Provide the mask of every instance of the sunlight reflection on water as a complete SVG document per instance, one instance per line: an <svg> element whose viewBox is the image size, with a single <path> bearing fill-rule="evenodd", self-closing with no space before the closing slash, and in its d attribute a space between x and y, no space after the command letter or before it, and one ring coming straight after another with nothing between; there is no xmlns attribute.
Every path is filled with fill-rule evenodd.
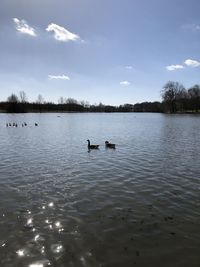
<svg viewBox="0 0 200 267"><path fill-rule="evenodd" d="M25 250L23 249L21 249L17 251L16 252L19 257L21 257L25 255Z"/></svg>

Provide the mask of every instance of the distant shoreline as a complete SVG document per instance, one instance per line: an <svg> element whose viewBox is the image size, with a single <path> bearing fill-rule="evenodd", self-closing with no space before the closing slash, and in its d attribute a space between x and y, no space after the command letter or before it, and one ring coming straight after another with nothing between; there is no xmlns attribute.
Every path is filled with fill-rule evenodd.
<svg viewBox="0 0 200 267"><path fill-rule="evenodd" d="M0 110L0 114L35 114L56 113L60 114L73 113L80 113L84 114L91 113L102 113L106 114L113 113L136 113L134 114L141 113L150 113L159 114L176 115L182 115L186 114L193 115L199 115L200 113L200 111L197 112L193 111L189 111L181 112L180 111L172 113L168 112L163 112L145 111L115 111L111 112L101 111L40 111L42 112L38 111L18 112L9 112L2 110Z"/></svg>

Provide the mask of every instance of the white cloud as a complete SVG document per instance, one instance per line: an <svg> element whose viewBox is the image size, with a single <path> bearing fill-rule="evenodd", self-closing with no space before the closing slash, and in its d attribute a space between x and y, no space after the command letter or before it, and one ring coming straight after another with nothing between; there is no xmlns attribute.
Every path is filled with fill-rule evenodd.
<svg viewBox="0 0 200 267"><path fill-rule="evenodd" d="M126 81L122 81L121 80L120 85L125 86L129 86L130 84L130 82Z"/></svg>
<svg viewBox="0 0 200 267"><path fill-rule="evenodd" d="M200 31L200 25L193 25L194 30L199 31Z"/></svg>
<svg viewBox="0 0 200 267"><path fill-rule="evenodd" d="M195 60L190 59L186 59L188 60L185 60L184 64L190 67L199 67L200 66L200 62Z"/></svg>
<svg viewBox="0 0 200 267"><path fill-rule="evenodd" d="M48 77L51 81L53 79L62 80L70 80L70 78L68 76L64 75L48 75Z"/></svg>
<svg viewBox="0 0 200 267"><path fill-rule="evenodd" d="M130 70L133 69L133 66L129 66L131 65L125 67L125 68Z"/></svg>
<svg viewBox="0 0 200 267"><path fill-rule="evenodd" d="M75 41L81 38L76 34L71 32L66 29L65 28L53 23L51 23L51 25L50 23L46 29L47 32L49 32L53 31L54 33L54 37L56 40L66 42L71 41Z"/></svg>
<svg viewBox="0 0 200 267"><path fill-rule="evenodd" d="M20 20L17 18L13 18L13 20L16 25L16 30L24 34L27 34L33 36L37 36L34 28L30 27L25 20Z"/></svg>
<svg viewBox="0 0 200 267"><path fill-rule="evenodd" d="M166 66L166 69L170 71L173 71L179 69L184 69L184 66L182 65L168 65L170 66Z"/></svg>
<svg viewBox="0 0 200 267"><path fill-rule="evenodd" d="M200 25L198 24L185 24L187 25L183 25L182 28L188 30L196 31L200 31Z"/></svg>

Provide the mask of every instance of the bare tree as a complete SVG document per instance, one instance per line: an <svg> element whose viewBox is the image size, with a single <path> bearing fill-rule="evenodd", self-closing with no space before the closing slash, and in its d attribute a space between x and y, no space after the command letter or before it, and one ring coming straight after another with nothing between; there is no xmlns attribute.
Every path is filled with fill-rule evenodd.
<svg viewBox="0 0 200 267"><path fill-rule="evenodd" d="M18 103L19 101L18 97L16 96L18 95L12 94L7 98L8 103L9 102L10 103Z"/></svg>
<svg viewBox="0 0 200 267"><path fill-rule="evenodd" d="M188 90L188 93L190 100L192 108L193 108L197 113L200 108L200 85L194 85L193 87Z"/></svg>
<svg viewBox="0 0 200 267"><path fill-rule="evenodd" d="M85 108L89 108L90 107L90 103L87 101L82 100L81 102L80 100L80 104Z"/></svg>
<svg viewBox="0 0 200 267"><path fill-rule="evenodd" d="M12 113L16 113L19 112L19 107L18 102L19 104L19 100L17 96L18 95L12 94L7 98L8 105L7 106L7 111Z"/></svg>
<svg viewBox="0 0 200 267"><path fill-rule="evenodd" d="M65 99L61 96L58 100L58 104L64 104L65 103Z"/></svg>
<svg viewBox="0 0 200 267"><path fill-rule="evenodd" d="M188 91L184 88L180 88L177 93L176 100L176 107L179 111L183 111L187 110L188 104Z"/></svg>
<svg viewBox="0 0 200 267"><path fill-rule="evenodd" d="M20 91L19 94L19 98L21 103L26 103L27 101L27 97L25 92L24 91Z"/></svg>
<svg viewBox="0 0 200 267"><path fill-rule="evenodd" d="M184 90L184 86L178 82L176 82L170 81L166 83L163 88L162 93L163 102L164 102L171 113L173 113L177 111L177 104L178 96L180 93L180 92Z"/></svg>
<svg viewBox="0 0 200 267"><path fill-rule="evenodd" d="M67 104L78 104L78 101L75 99L71 98L67 98L65 102Z"/></svg>
<svg viewBox="0 0 200 267"><path fill-rule="evenodd" d="M43 104L45 101L42 95L40 93L37 98L36 103L41 104Z"/></svg>

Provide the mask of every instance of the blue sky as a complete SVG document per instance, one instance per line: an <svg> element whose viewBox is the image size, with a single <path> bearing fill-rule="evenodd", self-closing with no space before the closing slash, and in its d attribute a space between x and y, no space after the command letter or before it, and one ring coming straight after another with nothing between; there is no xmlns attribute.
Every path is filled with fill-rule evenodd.
<svg viewBox="0 0 200 267"><path fill-rule="evenodd" d="M79 0L0 0L0 100L6 100L11 93L17 93L22 90L26 92L29 101L35 101L39 93L48 101L57 102L60 96L74 98L78 100L88 100L91 104L102 102L106 104L120 105L119 104L161 100L160 92L164 84L170 80L181 82L187 88L200 83L200 0L194 0Z"/></svg>

